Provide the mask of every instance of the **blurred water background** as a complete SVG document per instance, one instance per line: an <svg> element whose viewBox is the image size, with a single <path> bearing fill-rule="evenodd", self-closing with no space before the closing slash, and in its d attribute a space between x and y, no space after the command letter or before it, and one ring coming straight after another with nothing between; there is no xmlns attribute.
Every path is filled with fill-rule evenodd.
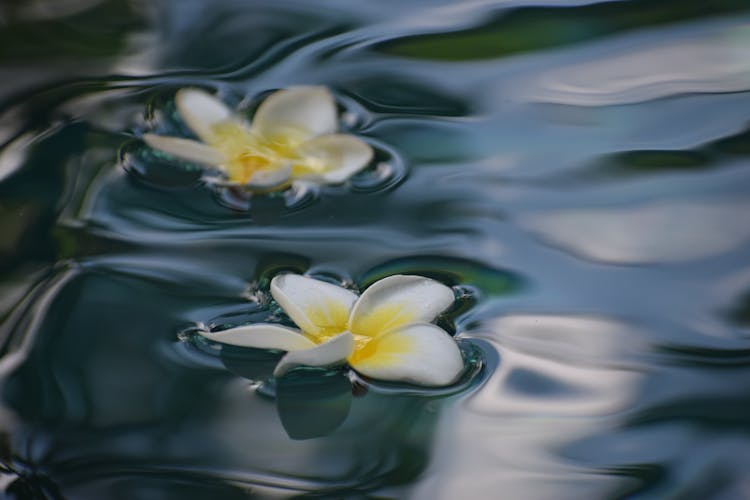
<svg viewBox="0 0 750 500"><path fill-rule="evenodd" d="M518 1L168 0L3 0L0 13L0 483L6 498L19 499L469 498L548 499L615 498L662 499L750 499L750 88L750 4L745 0ZM444 324L482 355L484 370L469 385L448 393L352 388L340 374L329 374L321 391L293 378L275 400L257 389L252 372L270 360L228 350L221 358L185 339L184 330L197 322L251 322L268 313L254 299L279 270L293 270L364 286L387 274L419 272L463 289L464 301ZM146 131L180 130L172 96L182 86L206 87L247 115L269 91L297 84L323 84L333 89L347 129L375 145L381 168L315 195L236 200L201 183L196 170L152 158L139 138Z"/></svg>

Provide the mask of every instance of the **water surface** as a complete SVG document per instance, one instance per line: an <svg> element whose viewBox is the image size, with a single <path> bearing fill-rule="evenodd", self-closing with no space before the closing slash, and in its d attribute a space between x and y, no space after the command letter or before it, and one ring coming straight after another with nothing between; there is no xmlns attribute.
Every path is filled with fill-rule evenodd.
<svg viewBox="0 0 750 500"><path fill-rule="evenodd" d="M0 8L0 319L0 455L5 496L18 499L389 498L750 498L746 465L750 455L750 201L750 8L745 1L420 1L416 2L127 0L6 1ZM239 351L216 352L184 333L199 321L216 325L262 321L270 312L256 301L279 271L302 272L363 287L388 274L417 272L458 288L464 299L441 323L483 361L483 371L454 391L428 392L383 385L362 389L337 373L290 379L269 394L252 381L276 359ZM374 168L348 183L286 201L282 195L239 200L203 184L196 169L152 157L138 138L146 131L187 133L174 111L174 92L185 85L208 88L249 116L267 92L296 84L324 84L333 90L348 130L373 144L385 172Z"/></svg>

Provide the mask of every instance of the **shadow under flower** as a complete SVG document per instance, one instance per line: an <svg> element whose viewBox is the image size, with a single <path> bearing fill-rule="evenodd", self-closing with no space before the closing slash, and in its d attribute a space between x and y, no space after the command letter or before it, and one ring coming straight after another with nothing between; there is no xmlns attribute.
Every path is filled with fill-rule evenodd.
<svg viewBox="0 0 750 500"><path fill-rule="evenodd" d="M288 436L294 440L306 440L325 436L339 429L349 416L354 398L365 396L371 389L378 393L422 398L426 401L448 397L464 391L477 383L483 368L483 349L473 343L461 342L459 346L465 365L464 372L456 383L448 387L434 388L419 387L411 384L374 382L356 375L353 371L341 368L329 369L310 367L299 367L278 378L273 377L273 371L281 356L279 352L226 345L222 345L218 355L225 368L234 374L249 380L259 395L270 401L275 401L279 419ZM205 339L196 334L190 342L203 351L214 350Z"/></svg>
<svg viewBox="0 0 750 500"><path fill-rule="evenodd" d="M248 349L232 346L222 346L220 353L221 362L228 371L255 383L258 394L269 400L275 401L279 418L290 439L301 440L323 436L337 429L346 419L349 413L353 396L353 387L351 381L343 370L328 370L316 368L300 368L278 379L273 378L273 371L280 357L278 353L257 349Z"/></svg>

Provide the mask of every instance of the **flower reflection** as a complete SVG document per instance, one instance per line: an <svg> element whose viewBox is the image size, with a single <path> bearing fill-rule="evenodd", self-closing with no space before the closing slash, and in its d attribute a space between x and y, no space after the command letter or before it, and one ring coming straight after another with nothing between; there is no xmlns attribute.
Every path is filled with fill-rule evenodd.
<svg viewBox="0 0 750 500"><path fill-rule="evenodd" d="M277 355L264 351L245 349L227 346L221 350L221 361L228 370L250 380L267 380L258 386L259 394L275 401L279 419L288 436L293 439L302 440L326 435L338 428L346 419L350 411L355 388L345 372L338 370L311 369L293 372L284 377L271 379L273 368L278 359Z"/></svg>
<svg viewBox="0 0 750 500"><path fill-rule="evenodd" d="M479 380L478 376L483 367L483 349L473 344L461 344L461 351L467 366L459 380L452 386L445 388L419 388L411 386L374 385L358 378L353 372L336 368L317 368L305 367L290 372L282 377L273 377L273 370L279 358L278 353L270 350L250 349L229 345L223 345L219 354L221 361L225 368L234 374L251 381L255 397L274 402L279 423L288 436L294 440L305 440L329 435L341 427L353 417L356 422L349 422L348 426L359 427L358 420L365 417L369 420L387 407L389 416L398 420L392 412L423 413L422 408L429 403L438 404L443 399L462 392ZM243 404L237 400L233 404Z"/></svg>
<svg viewBox="0 0 750 500"><path fill-rule="evenodd" d="M375 282L360 296L342 287L301 275L283 274L271 280L271 293L300 329L267 323L252 324L212 332L204 327L190 328L190 338L219 355L225 369L250 381L259 395L275 401L280 423L292 439L306 439L326 435L339 428L349 415L355 397L364 396L373 386L377 391L404 396L447 396L465 389L482 368L480 352L471 345L459 346L448 333L430 322L454 302L454 290L436 281L419 276L394 275ZM374 385L357 374L389 382L406 382L410 385ZM341 368L346 362L353 370Z"/></svg>

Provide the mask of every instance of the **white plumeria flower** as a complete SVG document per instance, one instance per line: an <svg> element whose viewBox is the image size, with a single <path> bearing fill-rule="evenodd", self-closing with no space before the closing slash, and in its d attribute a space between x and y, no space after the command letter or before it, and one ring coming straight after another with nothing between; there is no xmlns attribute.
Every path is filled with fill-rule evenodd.
<svg viewBox="0 0 750 500"><path fill-rule="evenodd" d="M193 88L180 89L175 98L180 117L202 142L183 138L144 134L143 139L150 146L179 158L220 170L228 180L225 184L265 190L279 189L286 186L291 179L308 179L327 184L341 183L362 169L372 160L373 150L367 143L351 135L337 133L337 109L331 93L324 87L306 87L300 86L278 91L272 94L260 105L251 124L234 114L224 103L205 91Z"/></svg>
<svg viewBox="0 0 750 500"><path fill-rule="evenodd" d="M347 362L357 372L375 379L409 382L425 386L444 386L455 382L464 369L463 358L457 345L449 334L431 322L454 302L454 293L450 288L431 279L418 276L394 275L374 283L360 296L342 287L300 275L287 274L274 277L271 283L271 294L300 329L271 324L248 325L217 332L201 332L203 336L213 341L237 346L288 351L275 367L274 376L281 376L296 366L328 366Z"/></svg>

